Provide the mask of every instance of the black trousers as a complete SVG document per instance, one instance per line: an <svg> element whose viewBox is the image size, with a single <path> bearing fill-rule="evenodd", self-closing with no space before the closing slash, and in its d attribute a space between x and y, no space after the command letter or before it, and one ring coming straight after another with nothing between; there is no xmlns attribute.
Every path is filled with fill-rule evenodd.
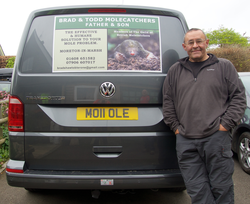
<svg viewBox="0 0 250 204"><path fill-rule="evenodd" d="M234 170L234 162L232 157L231 144L231 138L228 132L218 131L210 136L205 138L199 139L188 139L178 134L176 141L176 147L178 159L179 164L181 171L187 190L187 191L191 198L193 204L234 204L234 189L232 177Z"/></svg>

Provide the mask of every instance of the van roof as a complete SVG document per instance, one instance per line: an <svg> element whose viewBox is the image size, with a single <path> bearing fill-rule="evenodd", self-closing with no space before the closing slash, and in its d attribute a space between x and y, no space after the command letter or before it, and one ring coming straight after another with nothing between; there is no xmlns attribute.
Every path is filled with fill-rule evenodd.
<svg viewBox="0 0 250 204"><path fill-rule="evenodd" d="M115 13L106 9L119 9L123 10L123 14L129 13L129 14L133 13L134 14L152 15L167 16L171 16L179 18L183 25L187 28L187 24L186 23L185 18L182 13L176 10L168 9L164 8L150 7L140 6L118 5L80 5L76 6L72 6L54 7L41 9L33 11L30 15L31 20L32 19L39 16L54 15L76 14L83 13L81 14L92 13L90 14L97 13ZM89 10L94 8L97 9L103 9L98 11L95 10L95 12Z"/></svg>
<svg viewBox="0 0 250 204"><path fill-rule="evenodd" d="M20 60L20 57L17 57L22 55L22 49L25 44L26 40L27 34L29 31L31 23L34 19L35 18L41 16L60 15L85 14L87 13L92 14L114 14L114 12L98 12L94 13L94 12L89 13L89 9L121 9L126 11L122 13L119 14L133 14L150 15L167 16L171 16L179 19L183 27L184 32L188 30L188 26L184 16L181 12L175 10L163 8L151 7L138 6L120 5L80 5L78 6L69 6L57 7L45 8L37 10L35 10L30 14L25 26L18 50L17 54L16 63L18 64Z"/></svg>

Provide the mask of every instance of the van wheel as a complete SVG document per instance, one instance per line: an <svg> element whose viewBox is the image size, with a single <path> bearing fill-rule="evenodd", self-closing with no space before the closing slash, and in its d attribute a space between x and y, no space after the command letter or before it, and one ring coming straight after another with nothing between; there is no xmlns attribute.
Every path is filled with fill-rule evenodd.
<svg viewBox="0 0 250 204"><path fill-rule="evenodd" d="M239 139L238 144L238 159L241 167L246 173L250 174L250 132L245 132L243 133L242 133Z"/></svg>

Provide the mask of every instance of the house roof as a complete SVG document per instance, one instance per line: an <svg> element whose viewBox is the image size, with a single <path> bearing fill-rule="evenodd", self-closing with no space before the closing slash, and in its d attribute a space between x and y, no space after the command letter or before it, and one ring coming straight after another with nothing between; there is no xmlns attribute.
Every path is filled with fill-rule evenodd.
<svg viewBox="0 0 250 204"><path fill-rule="evenodd" d="M0 56L5 56L4 52L0 43Z"/></svg>

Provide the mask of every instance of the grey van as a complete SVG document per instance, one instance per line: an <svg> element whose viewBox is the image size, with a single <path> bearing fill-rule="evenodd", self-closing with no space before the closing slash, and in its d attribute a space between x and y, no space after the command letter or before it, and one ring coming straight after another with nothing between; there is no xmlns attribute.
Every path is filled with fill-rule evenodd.
<svg viewBox="0 0 250 204"><path fill-rule="evenodd" d="M181 45L185 33L188 28L183 15L179 12L167 9L125 6L80 6L43 9L31 13L24 30L16 58L12 82L12 87L9 105L9 126L10 158L6 170L8 185L29 189L106 189L185 188L178 165L175 148L175 134L163 123L162 108L162 85L168 70L178 59L187 56Z"/></svg>

